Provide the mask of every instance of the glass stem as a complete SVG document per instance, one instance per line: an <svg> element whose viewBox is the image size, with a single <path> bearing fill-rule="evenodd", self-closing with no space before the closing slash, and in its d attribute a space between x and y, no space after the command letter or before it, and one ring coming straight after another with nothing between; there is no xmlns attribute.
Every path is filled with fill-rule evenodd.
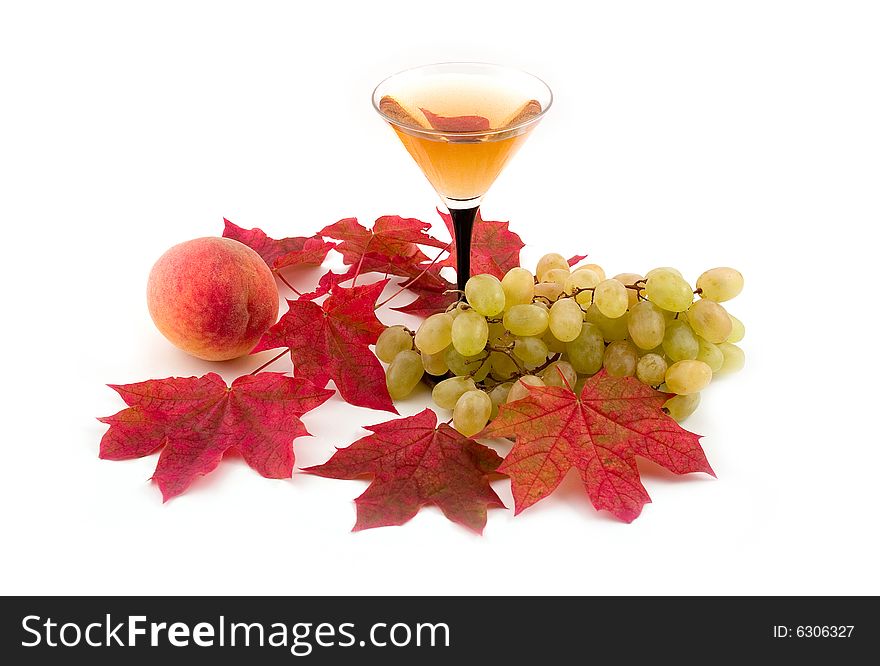
<svg viewBox="0 0 880 666"><path fill-rule="evenodd" d="M457 287L462 293L459 297L464 301L464 288L470 276L471 242L473 227L480 206L467 208L469 209L450 209L450 214L452 218L456 247L456 263Z"/></svg>

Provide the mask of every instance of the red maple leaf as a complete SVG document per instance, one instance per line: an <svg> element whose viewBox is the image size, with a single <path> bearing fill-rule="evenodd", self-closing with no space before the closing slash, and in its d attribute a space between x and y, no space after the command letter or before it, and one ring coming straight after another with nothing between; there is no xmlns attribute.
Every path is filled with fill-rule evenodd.
<svg viewBox="0 0 880 666"><path fill-rule="evenodd" d="M503 507L503 503L489 486L489 476L502 460L493 450L465 437L446 424L437 425L437 415L428 408L416 415L394 420L365 428L373 433L336 452L327 463L303 470L327 478L353 479L366 475L373 476L373 481L366 491L356 499L357 519L354 530L402 524L414 517L421 507L430 504L438 506L449 519L479 533L485 527L487 507Z"/></svg>
<svg viewBox="0 0 880 666"><path fill-rule="evenodd" d="M453 303L459 300L459 294L454 291L457 286L440 277L443 284L440 290L436 289L433 284L427 286L420 280L405 285L408 290L416 294L417 298L410 303L401 307L391 308L396 311L424 318L436 313L443 312Z"/></svg>
<svg viewBox="0 0 880 666"><path fill-rule="evenodd" d="M315 300L330 293L335 287L353 278L357 273L357 266L352 266L345 272L340 274L336 273L331 270L321 276L315 289L313 292L304 293L299 296L299 300Z"/></svg>
<svg viewBox="0 0 880 666"><path fill-rule="evenodd" d="M520 250L525 246L519 235L509 230L509 222L491 221L483 221L478 213L473 229L471 252L471 271L473 275L487 273L501 279L507 271L520 265ZM448 257L437 265L456 268L455 255L456 251L454 241ZM451 216L437 209L451 235L455 237Z"/></svg>
<svg viewBox="0 0 880 666"><path fill-rule="evenodd" d="M454 132L477 132L488 131L490 128L490 123L488 119L484 117L475 115L459 116L443 116L435 114L424 108L419 108L424 115L433 129L441 131Z"/></svg>
<svg viewBox="0 0 880 666"><path fill-rule="evenodd" d="M299 417L322 404L332 395L334 391L317 387L306 380L269 372L237 378L229 388L219 375L211 372L201 377L169 378L124 385L112 385L129 407L112 416L98 419L111 426L101 440L99 457L103 459L120 460L142 457L162 449L153 477L161 490L164 502L185 491L195 479L214 470L229 449L237 450L251 468L268 478L287 478L291 476L294 460L292 440L309 434Z"/></svg>
<svg viewBox="0 0 880 666"><path fill-rule="evenodd" d="M282 347L289 348L294 367L294 376L306 378L322 388L332 378L342 397L350 404L397 413L386 388L384 369L368 346L374 344L385 327L375 316L375 303L388 281L383 280L373 284L346 288L336 285L321 306L309 300L288 300L288 311L264 335L252 353Z"/></svg>
<svg viewBox="0 0 880 666"><path fill-rule="evenodd" d="M433 270L429 265L420 273L403 282L402 286L417 293L436 294L456 287L440 275L439 270ZM336 273L331 270L321 276L314 291L302 294L298 300L315 300L329 293L333 288L354 278L359 274L357 266L351 266L343 273Z"/></svg>
<svg viewBox="0 0 880 666"><path fill-rule="evenodd" d="M583 255L575 255L567 260L570 267L572 267L589 256L585 254Z"/></svg>
<svg viewBox="0 0 880 666"><path fill-rule="evenodd" d="M310 237L292 237L274 240L268 236L259 228L249 229L242 228L224 218L224 227L223 237L230 238L249 246L261 256L270 268L277 270L285 267L300 266L320 266L331 249L335 248L335 243L328 242L318 235Z"/></svg>
<svg viewBox="0 0 880 666"><path fill-rule="evenodd" d="M370 272L381 273L407 278L407 285L417 280L425 289L440 290L445 289L448 282L439 275L439 267L435 271L430 263L414 264L410 259L401 256L389 259L372 253L366 253L362 263L350 267L346 277L352 277L357 274Z"/></svg>
<svg viewBox="0 0 880 666"><path fill-rule="evenodd" d="M479 436L484 437L516 437L515 445L497 470L511 478L516 514L552 493L571 468L576 468L580 474L592 503L597 510L607 510L623 521L632 522L651 499L641 484L635 456L646 458L677 474L700 472L714 474L699 443L699 436L685 430L660 409L669 396L641 383L633 377L611 378L603 371L587 380L579 397L569 389L560 387L529 387L529 395L520 400L501 406L500 413Z"/></svg>
<svg viewBox="0 0 880 666"><path fill-rule="evenodd" d="M429 259L419 248L419 244L444 249L448 244L431 237L427 232L431 224L412 218L403 218L399 216L382 216L376 220L372 229L368 229L359 223L356 218L345 218L322 229L320 235L340 241L336 249L343 255L343 261L348 265L359 267L358 272L377 272L412 278L419 274Z"/></svg>

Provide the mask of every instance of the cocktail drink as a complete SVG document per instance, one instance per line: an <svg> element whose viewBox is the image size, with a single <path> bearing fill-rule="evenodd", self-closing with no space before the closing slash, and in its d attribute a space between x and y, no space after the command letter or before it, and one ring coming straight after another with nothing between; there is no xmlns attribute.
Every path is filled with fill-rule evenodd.
<svg viewBox="0 0 880 666"><path fill-rule="evenodd" d="M444 63L411 69L392 76L378 85L373 94L373 105L390 125L450 211L455 232L458 288L462 291L470 273L470 239L479 206L484 195L552 103L552 93L544 82L530 74L502 66L474 63Z"/></svg>

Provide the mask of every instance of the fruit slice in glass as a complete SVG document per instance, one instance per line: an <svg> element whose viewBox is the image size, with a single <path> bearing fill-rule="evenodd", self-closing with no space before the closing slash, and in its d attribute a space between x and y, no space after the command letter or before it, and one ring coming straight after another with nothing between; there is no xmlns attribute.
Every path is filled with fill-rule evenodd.
<svg viewBox="0 0 880 666"><path fill-rule="evenodd" d="M552 92L542 80L522 71L497 65L474 63L445 63L423 66L396 74L382 81L373 92L373 106L390 125L450 211L454 226L458 288L463 291L470 272L471 235L481 200L499 174L552 104Z"/></svg>

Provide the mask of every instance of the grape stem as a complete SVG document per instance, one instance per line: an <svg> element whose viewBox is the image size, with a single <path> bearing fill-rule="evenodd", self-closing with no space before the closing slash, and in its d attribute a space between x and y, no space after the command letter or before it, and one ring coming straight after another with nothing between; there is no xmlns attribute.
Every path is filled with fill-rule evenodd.
<svg viewBox="0 0 880 666"><path fill-rule="evenodd" d="M530 371L522 367L516 359L513 359L521 370L510 377L505 379L500 379L493 376L495 383L490 386L486 381L476 382L477 386L485 390L491 389L500 384L507 382L516 382L522 377L528 375L535 375L543 371L553 363L557 361L561 358L561 354L557 353L552 356L543 364Z"/></svg>
<svg viewBox="0 0 880 666"><path fill-rule="evenodd" d="M480 362L480 365L474 370L467 374L471 377L480 372L485 364L489 359L488 353L486 356L480 359L475 359L470 361L466 361L464 365L470 365L474 363Z"/></svg>
<svg viewBox="0 0 880 666"><path fill-rule="evenodd" d="M551 305L560 300L570 298L574 298L581 293L586 292L594 293L596 287L575 287L571 294L561 293L555 300L545 296L537 296L533 297L533 303L540 299ZM639 300L647 300L641 293L644 289L644 280L640 280L633 284L623 286L628 289L636 290ZM586 311L582 304L578 302L581 310ZM490 319L490 323L493 323Z"/></svg>
<svg viewBox="0 0 880 666"><path fill-rule="evenodd" d="M522 373L527 374L527 369L521 364L519 359L512 352L515 344L512 343L504 347L502 347L491 345L487 347L488 350L504 354L510 358Z"/></svg>
<svg viewBox="0 0 880 666"><path fill-rule="evenodd" d="M539 373L561 358L561 353L557 353L552 356L543 364L534 369L526 374L535 374Z"/></svg>
<svg viewBox="0 0 880 666"><path fill-rule="evenodd" d="M517 358L511 356L520 371L507 378L498 378L491 374L487 379L491 377L492 381L483 380L479 382L475 382L476 386L484 390L489 390L494 387L507 382L514 382L527 375L540 373L552 364L561 358L561 354L557 353L548 358L543 364L531 370L528 370L522 366ZM445 379L455 377L454 373L448 372L441 376L436 376L425 373L422 380L426 382L428 385L433 386ZM482 369L484 363L488 361L488 355L484 358L467 361L466 366L480 361L480 366L475 370L467 375L472 377ZM511 354L503 348L486 347L490 351L497 351L502 353Z"/></svg>

